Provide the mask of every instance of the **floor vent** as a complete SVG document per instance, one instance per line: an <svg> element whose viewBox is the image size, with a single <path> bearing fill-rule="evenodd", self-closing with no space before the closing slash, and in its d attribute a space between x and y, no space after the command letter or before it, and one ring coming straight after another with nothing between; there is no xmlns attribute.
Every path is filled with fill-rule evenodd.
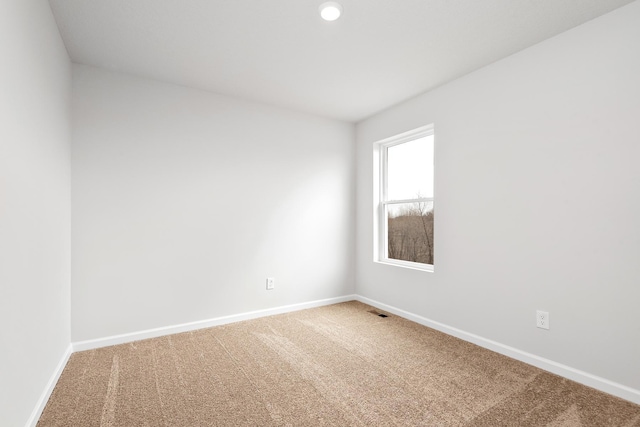
<svg viewBox="0 0 640 427"><path fill-rule="evenodd" d="M383 318L387 318L388 316L388 315L378 312L375 310L370 310L369 313L371 313Z"/></svg>

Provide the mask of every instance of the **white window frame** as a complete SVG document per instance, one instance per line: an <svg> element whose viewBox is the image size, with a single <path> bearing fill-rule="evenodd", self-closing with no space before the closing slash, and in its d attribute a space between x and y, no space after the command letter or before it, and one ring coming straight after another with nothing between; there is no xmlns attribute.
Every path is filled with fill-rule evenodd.
<svg viewBox="0 0 640 427"><path fill-rule="evenodd" d="M431 272L434 272L434 265L388 258L388 239L387 206L393 204L415 203L422 202L431 202L435 205L434 197L424 197L412 199L396 200L387 200L387 148L428 136L434 135L434 125L430 124L378 141L374 145L374 258L374 262ZM434 169L435 176L435 164Z"/></svg>

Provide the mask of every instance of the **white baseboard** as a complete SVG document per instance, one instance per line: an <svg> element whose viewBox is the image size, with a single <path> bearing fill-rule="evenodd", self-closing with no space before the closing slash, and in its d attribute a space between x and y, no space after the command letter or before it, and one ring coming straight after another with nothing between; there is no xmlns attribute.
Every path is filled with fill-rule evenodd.
<svg viewBox="0 0 640 427"><path fill-rule="evenodd" d="M357 295L348 295L345 296L313 301L309 302L289 305L243 313L187 323L119 335L96 339L83 341L72 343L73 352L88 350L162 336L179 333L253 319L268 316L328 305L355 300Z"/></svg>
<svg viewBox="0 0 640 427"><path fill-rule="evenodd" d="M632 388L553 361L523 351L435 321L356 294L356 300L439 331L523 362L593 388L640 405L640 391Z"/></svg>
<svg viewBox="0 0 640 427"><path fill-rule="evenodd" d="M73 351L71 344L70 344L65 351L54 372L48 382L38 401L36 406L26 424L26 427L35 427L56 385L58 380L68 361Z"/></svg>

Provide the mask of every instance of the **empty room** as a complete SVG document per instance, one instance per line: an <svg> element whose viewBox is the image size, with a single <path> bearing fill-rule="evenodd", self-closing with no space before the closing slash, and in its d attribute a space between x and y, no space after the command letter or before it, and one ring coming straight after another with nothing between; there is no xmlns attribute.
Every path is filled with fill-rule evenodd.
<svg viewBox="0 0 640 427"><path fill-rule="evenodd" d="M0 8L0 426L640 426L640 0L278 0L2 0Z"/></svg>

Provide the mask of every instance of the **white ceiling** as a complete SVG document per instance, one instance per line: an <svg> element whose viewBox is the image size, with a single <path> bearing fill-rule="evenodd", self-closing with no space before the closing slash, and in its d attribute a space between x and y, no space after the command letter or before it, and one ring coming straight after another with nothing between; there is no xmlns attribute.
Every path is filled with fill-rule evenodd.
<svg viewBox="0 0 640 427"><path fill-rule="evenodd" d="M463 75L626 4L632 0L340 0L345 14L337 21L330 23L321 20L317 9L322 0L49 0L72 61L280 106L348 121L358 121L383 109Z"/></svg>

